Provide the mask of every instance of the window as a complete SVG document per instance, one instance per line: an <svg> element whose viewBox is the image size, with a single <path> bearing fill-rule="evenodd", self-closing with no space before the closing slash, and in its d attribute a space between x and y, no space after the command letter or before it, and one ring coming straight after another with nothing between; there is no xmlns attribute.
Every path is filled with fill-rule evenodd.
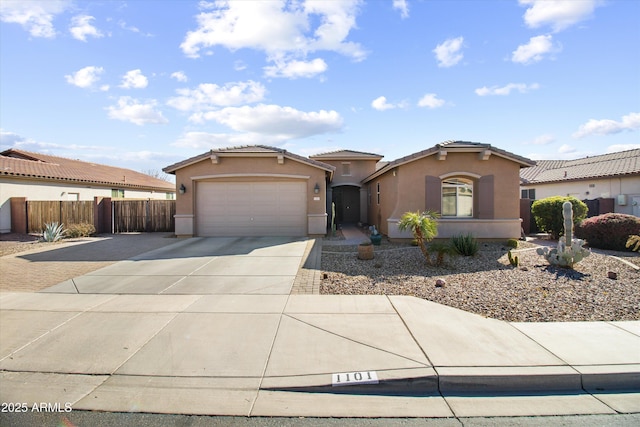
<svg viewBox="0 0 640 427"><path fill-rule="evenodd" d="M524 199L528 199L535 200L535 189L524 189L522 190L521 191L521 198Z"/></svg>
<svg viewBox="0 0 640 427"><path fill-rule="evenodd" d="M112 189L111 192L111 197L114 198L124 198L124 190L122 189Z"/></svg>
<svg viewBox="0 0 640 427"><path fill-rule="evenodd" d="M342 176L350 176L351 174L350 167L351 163L349 162L343 162L342 165Z"/></svg>
<svg viewBox="0 0 640 427"><path fill-rule="evenodd" d="M378 182L376 183L377 193L377 205L380 205L380 183Z"/></svg>
<svg viewBox="0 0 640 427"><path fill-rule="evenodd" d="M473 181L460 178L449 178L442 181L442 216L465 217L473 217Z"/></svg>

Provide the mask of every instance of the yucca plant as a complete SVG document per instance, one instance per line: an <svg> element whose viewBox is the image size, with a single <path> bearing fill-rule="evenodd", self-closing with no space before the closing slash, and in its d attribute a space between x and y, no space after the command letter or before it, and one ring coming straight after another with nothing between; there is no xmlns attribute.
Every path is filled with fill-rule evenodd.
<svg viewBox="0 0 640 427"><path fill-rule="evenodd" d="M46 242L55 242L63 239L64 235L64 231L63 224L58 225L57 221L52 223L46 223L43 231L43 235L42 239Z"/></svg>
<svg viewBox="0 0 640 427"><path fill-rule="evenodd" d="M478 241L469 233L465 235L460 234L451 237L451 244L456 252L461 255L466 256L472 256L476 254L478 250Z"/></svg>
<svg viewBox="0 0 640 427"><path fill-rule="evenodd" d="M640 235L630 235L626 243L626 247L628 248L632 251L636 251L636 252L640 251Z"/></svg>

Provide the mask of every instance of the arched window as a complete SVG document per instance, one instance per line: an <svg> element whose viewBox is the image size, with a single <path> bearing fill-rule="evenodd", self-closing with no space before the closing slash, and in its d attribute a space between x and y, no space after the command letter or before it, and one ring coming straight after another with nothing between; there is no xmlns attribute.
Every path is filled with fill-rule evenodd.
<svg viewBox="0 0 640 427"><path fill-rule="evenodd" d="M442 181L442 207L441 214L445 217L473 217L473 181L462 178L447 178Z"/></svg>

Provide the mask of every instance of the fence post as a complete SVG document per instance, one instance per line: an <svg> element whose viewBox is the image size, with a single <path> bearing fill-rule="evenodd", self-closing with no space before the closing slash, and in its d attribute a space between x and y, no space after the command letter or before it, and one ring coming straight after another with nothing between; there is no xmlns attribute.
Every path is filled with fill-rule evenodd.
<svg viewBox="0 0 640 427"><path fill-rule="evenodd" d="M27 201L26 197L11 197L10 200L11 229L11 232L15 233L24 234L28 234L27 213Z"/></svg>

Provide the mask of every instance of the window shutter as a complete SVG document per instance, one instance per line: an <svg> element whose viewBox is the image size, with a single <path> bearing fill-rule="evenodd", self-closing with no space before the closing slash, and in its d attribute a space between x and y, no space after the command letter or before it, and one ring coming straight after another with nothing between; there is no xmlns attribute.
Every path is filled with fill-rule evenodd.
<svg viewBox="0 0 640 427"><path fill-rule="evenodd" d="M483 219L494 219L494 175L487 175L480 178L478 182L478 189L477 193L478 203L478 218Z"/></svg>
<svg viewBox="0 0 640 427"><path fill-rule="evenodd" d="M425 176L425 209L438 212L441 212L441 182L439 178L435 176Z"/></svg>

